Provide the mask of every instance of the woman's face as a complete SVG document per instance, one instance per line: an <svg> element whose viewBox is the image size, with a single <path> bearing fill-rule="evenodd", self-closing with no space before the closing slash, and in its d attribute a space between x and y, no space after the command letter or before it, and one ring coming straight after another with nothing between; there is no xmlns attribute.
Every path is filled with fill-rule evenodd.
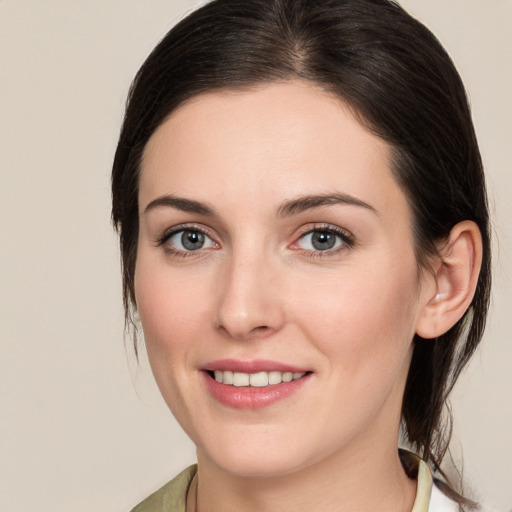
<svg viewBox="0 0 512 512"><path fill-rule="evenodd" d="M322 461L354 456L384 446L396 449L401 404L416 323L433 292L425 278L420 278L414 252L410 210L404 194L391 175L389 145L363 128L341 101L300 81L260 86L251 90L218 92L198 96L178 109L158 128L146 147L141 171L140 192L140 229L135 277L136 298L152 370L166 402L198 448L198 459L235 474L248 476L288 474Z"/></svg>

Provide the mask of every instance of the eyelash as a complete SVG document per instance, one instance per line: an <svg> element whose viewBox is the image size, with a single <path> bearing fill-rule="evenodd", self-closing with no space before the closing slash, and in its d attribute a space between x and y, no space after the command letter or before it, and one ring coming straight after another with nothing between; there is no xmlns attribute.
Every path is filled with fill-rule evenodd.
<svg viewBox="0 0 512 512"><path fill-rule="evenodd" d="M217 246L219 245L210 231L201 225L191 224L174 226L171 230L166 231L161 237L156 240L156 245L163 248L166 253L170 256L183 258L192 257L197 257L201 254L201 249L194 251L191 250L187 251L183 251L174 247L167 243L173 236L181 232L187 232L185 231L201 233L206 236Z"/></svg>
<svg viewBox="0 0 512 512"><path fill-rule="evenodd" d="M291 245L295 245L307 235L315 233L325 233L337 236L341 241L341 246L336 248L330 249L324 251L318 250L309 250L297 248L293 250L299 251L305 256L313 259L330 257L336 255L340 252L355 247L355 240L352 234L341 228L328 224L321 224L306 228L297 238L295 242Z"/></svg>
<svg viewBox="0 0 512 512"><path fill-rule="evenodd" d="M355 247L355 240L352 234L341 228L328 224L322 224L304 229L290 246L294 250L299 251L305 256L311 258L320 258L332 256L340 252ZM200 233L206 236L217 246L219 246L211 232L202 225L190 224L174 226L171 230L167 231L160 237L156 241L156 245L163 248L166 253L171 256L184 258L191 257L197 257L204 253L199 249L196 251L191 250L187 251L183 251L174 247L167 243L173 236L181 232L187 231ZM315 233L325 233L334 235L341 240L341 246L333 249L328 249L324 251L297 248L293 248L298 242L308 235Z"/></svg>

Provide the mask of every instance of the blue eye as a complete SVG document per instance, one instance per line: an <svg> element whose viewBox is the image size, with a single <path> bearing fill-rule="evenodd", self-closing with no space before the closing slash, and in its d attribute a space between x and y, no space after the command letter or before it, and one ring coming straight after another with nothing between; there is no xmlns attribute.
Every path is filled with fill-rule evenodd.
<svg viewBox="0 0 512 512"><path fill-rule="evenodd" d="M315 229L308 232L301 236L295 245L299 248L304 250L321 252L332 251L347 246L349 247L353 245L352 240L345 234L337 231L331 228L327 229Z"/></svg>
<svg viewBox="0 0 512 512"><path fill-rule="evenodd" d="M167 241L176 251L189 252L212 247L215 245L212 239L202 232L197 230L187 229L183 229L174 233L168 237Z"/></svg>

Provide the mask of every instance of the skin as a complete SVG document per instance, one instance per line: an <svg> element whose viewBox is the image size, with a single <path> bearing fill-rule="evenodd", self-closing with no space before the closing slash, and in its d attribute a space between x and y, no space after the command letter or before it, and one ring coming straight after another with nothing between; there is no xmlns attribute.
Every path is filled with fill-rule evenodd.
<svg viewBox="0 0 512 512"><path fill-rule="evenodd" d="M167 404L197 447L199 467L198 511L351 510L407 511L412 509L416 484L403 473L397 454L401 404L415 333L425 322L437 291L434 275L420 271L415 259L410 210L405 195L394 180L390 168L391 147L363 127L340 100L306 83L291 82L258 86L250 90L209 93L198 96L175 111L154 133L146 148L142 165L139 196L140 228L135 279L136 300L152 370ZM293 395L260 410L235 409L219 403L207 391L202 370L207 362L225 358L244 360L267 359L306 368L312 372L306 383ZM339 202L282 214L282 204L306 195L347 194L368 206ZM207 233L207 244L200 250L177 253L180 236L159 242L172 228L184 226ZM337 240L338 247L329 251L314 250L308 232L341 229L353 242ZM214 216L166 205L147 208L149 204L166 195L197 201L214 211Z"/></svg>

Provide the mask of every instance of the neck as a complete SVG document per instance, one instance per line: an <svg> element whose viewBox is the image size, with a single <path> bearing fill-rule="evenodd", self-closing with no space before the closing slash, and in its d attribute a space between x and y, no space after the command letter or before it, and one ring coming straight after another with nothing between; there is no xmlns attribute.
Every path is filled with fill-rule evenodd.
<svg viewBox="0 0 512 512"><path fill-rule="evenodd" d="M416 482L409 479L403 470L398 454L398 450L378 450L374 447L364 452L338 454L289 474L253 477L241 477L215 465L212 461L198 453L199 464L196 512L211 512L221 510L225 512L299 512L306 511L337 512L350 511L411 512L416 492Z"/></svg>

